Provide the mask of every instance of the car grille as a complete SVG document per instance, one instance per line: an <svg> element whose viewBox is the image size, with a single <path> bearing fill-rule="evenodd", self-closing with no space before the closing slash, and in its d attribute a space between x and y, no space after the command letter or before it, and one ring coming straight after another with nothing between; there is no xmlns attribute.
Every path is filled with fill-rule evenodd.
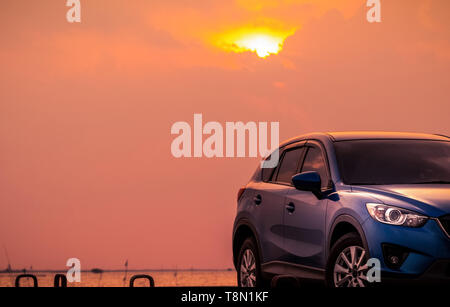
<svg viewBox="0 0 450 307"><path fill-rule="evenodd" d="M450 215L447 215L439 218L439 223L440 221L441 226L448 237L450 237Z"/></svg>

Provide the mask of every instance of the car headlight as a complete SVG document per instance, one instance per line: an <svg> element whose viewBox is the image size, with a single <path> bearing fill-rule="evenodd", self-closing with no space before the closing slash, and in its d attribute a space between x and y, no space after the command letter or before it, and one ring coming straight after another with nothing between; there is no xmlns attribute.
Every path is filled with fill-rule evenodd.
<svg viewBox="0 0 450 307"><path fill-rule="evenodd" d="M374 219L382 223L393 225L398 225L410 227L420 227L424 225L428 219L428 217L419 214L411 211L387 205L374 203L367 203L366 206L369 213Z"/></svg>

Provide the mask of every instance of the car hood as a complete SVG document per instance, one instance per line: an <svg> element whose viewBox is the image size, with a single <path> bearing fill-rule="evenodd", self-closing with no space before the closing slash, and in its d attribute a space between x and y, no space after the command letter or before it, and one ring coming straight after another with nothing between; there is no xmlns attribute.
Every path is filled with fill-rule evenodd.
<svg viewBox="0 0 450 307"><path fill-rule="evenodd" d="M360 186L352 186L352 190L370 193L375 198L386 204L396 205L425 214L429 216L436 217L450 213L450 185L446 184L416 184L414 185L382 185Z"/></svg>

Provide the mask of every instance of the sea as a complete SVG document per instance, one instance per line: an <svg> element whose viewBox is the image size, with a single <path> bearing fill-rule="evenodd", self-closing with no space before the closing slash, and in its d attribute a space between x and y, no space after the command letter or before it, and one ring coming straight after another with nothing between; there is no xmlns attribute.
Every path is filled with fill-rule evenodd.
<svg viewBox="0 0 450 307"><path fill-rule="evenodd" d="M140 275L144 274L152 277L156 287L199 286L236 286L236 272L233 270L207 271L187 270L189 271L150 271L128 272L104 272L100 273L86 272L81 272L81 278L80 282L67 283L67 287L130 287L130 278L134 275ZM39 287L53 287L55 272L32 272L26 274L31 274L36 275ZM0 287L14 287L16 278L21 273L0 273ZM20 287L30 287L34 286L32 278L25 278L20 280ZM146 279L137 279L134 283L134 287L148 287L150 283Z"/></svg>

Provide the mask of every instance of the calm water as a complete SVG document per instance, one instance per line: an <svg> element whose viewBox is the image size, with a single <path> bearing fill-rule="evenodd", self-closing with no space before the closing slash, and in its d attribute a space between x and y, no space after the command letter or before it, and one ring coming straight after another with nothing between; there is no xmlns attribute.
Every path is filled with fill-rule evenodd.
<svg viewBox="0 0 450 307"><path fill-rule="evenodd" d="M128 272L125 284L127 286L132 275L141 274L146 274L152 276L155 282L155 286L232 286L236 286L236 275L235 271L180 271L175 274L175 272L158 272L153 271L149 272ZM100 274L96 274L84 271L81 275L81 283L68 283L68 287L112 287L120 287L124 286L124 272L107 272ZM53 281L55 273L47 273L35 273L38 279L39 287L53 287ZM0 287L10 287L14 286L15 278L18 274L0 273ZM21 286L32 286L32 280L22 279ZM137 280L134 286L146 286L149 282L142 280Z"/></svg>

